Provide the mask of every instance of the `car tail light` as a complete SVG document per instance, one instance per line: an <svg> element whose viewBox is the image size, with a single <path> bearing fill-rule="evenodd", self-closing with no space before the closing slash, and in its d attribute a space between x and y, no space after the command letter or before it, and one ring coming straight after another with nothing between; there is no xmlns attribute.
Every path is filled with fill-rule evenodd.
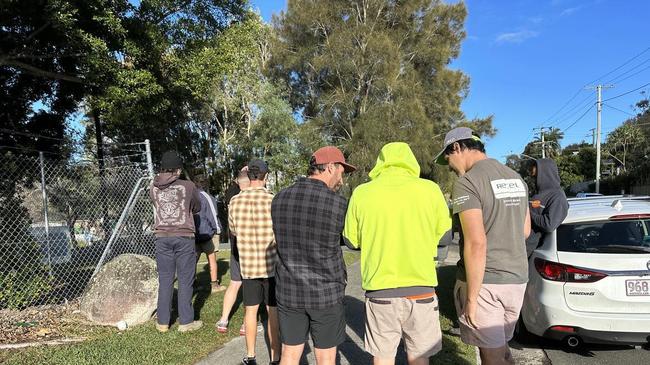
<svg viewBox="0 0 650 365"><path fill-rule="evenodd" d="M549 329L552 330L561 332L565 332L574 333L576 332L574 327L566 326L553 326Z"/></svg>
<svg viewBox="0 0 650 365"><path fill-rule="evenodd" d="M650 218L650 214L623 214L621 215L615 215L610 217L609 220L612 221L629 220L646 219Z"/></svg>
<svg viewBox="0 0 650 365"><path fill-rule="evenodd" d="M549 261L537 257L534 262L536 270L544 279L552 281L589 283L598 281L607 276L606 274L578 268L572 266Z"/></svg>

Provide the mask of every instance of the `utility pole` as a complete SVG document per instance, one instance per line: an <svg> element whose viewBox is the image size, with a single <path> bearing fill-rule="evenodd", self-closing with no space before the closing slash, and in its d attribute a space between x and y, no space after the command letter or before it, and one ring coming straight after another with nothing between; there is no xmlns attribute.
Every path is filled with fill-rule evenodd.
<svg viewBox="0 0 650 365"><path fill-rule="evenodd" d="M545 158L545 137L544 130L547 128L543 126L538 127L540 128L534 128L534 130L539 130L540 132L541 148L542 154L542 158Z"/></svg>
<svg viewBox="0 0 650 365"><path fill-rule="evenodd" d="M599 193L600 188L601 162L601 123L602 101L602 88L613 88L613 85L604 85L600 84L593 87L589 87L589 89L595 89L597 92L597 115L596 138L596 175L595 192Z"/></svg>
<svg viewBox="0 0 650 365"><path fill-rule="evenodd" d="M595 149L596 147L596 130L597 129L593 128L589 130L592 132L592 145Z"/></svg>

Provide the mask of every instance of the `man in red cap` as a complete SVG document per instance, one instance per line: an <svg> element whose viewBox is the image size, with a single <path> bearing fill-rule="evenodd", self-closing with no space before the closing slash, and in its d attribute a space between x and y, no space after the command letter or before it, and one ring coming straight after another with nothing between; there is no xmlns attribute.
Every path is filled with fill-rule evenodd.
<svg viewBox="0 0 650 365"><path fill-rule="evenodd" d="M296 183L278 193L273 200L271 211L274 232L277 244L278 260L276 267L276 295L282 345L281 365L299 364L307 336L311 333L318 365L335 365L337 346L345 340L345 322L343 301L347 275L341 249L342 233L347 207L347 199L336 193L343 183L343 173L355 171L355 167L347 163L342 152L337 147L327 146L315 151L311 158L307 177L299 179Z"/></svg>

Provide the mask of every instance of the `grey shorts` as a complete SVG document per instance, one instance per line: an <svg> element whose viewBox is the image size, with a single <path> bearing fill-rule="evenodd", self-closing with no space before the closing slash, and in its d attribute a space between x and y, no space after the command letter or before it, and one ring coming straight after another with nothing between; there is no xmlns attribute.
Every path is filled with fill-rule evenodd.
<svg viewBox="0 0 650 365"><path fill-rule="evenodd" d="M232 253L230 257L230 263L229 261L230 266L229 270L230 270L231 281L242 281L242 280L239 261Z"/></svg>

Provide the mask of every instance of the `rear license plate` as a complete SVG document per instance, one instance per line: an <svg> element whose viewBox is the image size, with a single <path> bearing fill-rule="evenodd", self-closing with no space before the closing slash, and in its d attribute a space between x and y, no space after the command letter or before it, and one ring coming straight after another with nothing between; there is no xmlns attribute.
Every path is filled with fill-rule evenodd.
<svg viewBox="0 0 650 365"><path fill-rule="evenodd" d="M650 280L626 280L626 296L650 296Z"/></svg>

